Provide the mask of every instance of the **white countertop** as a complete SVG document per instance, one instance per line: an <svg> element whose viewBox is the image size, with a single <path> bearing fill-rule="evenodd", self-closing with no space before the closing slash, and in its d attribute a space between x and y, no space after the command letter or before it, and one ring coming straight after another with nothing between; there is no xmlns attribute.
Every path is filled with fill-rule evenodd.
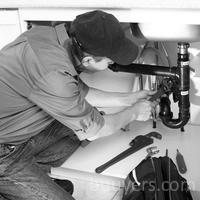
<svg viewBox="0 0 200 200"><path fill-rule="evenodd" d="M66 8L72 7L71 8L75 7L80 8L80 7L95 8L127 8L125 9L134 8L173 8L184 8L200 9L200 1L198 0L163 0L165 1L157 0L127 0L123 1L119 0L103 0L99 1L91 0L78 0L74 1L64 0L36 0L32 1L28 0L0 0L0 8L33 8L44 7L55 8L59 7Z"/></svg>
<svg viewBox="0 0 200 200"><path fill-rule="evenodd" d="M149 146L157 146L160 151L156 156L163 156L167 147L169 152L169 156L175 161L176 149L178 148L183 155L188 169L187 173L183 175L188 181L189 184L191 184L194 190L200 190L200 175L199 171L200 161L200 147L200 133L199 131L200 127L198 126L187 125L185 128L185 132L182 132L178 129L170 129L166 127L162 124L158 123L156 129L152 129L152 121L144 123L145 122L134 122L131 126L132 131L126 132L122 132L120 131L114 135L94 141L84 148L80 147L61 167L66 169L77 170L83 172L87 172L95 174L95 169L123 151L129 147L129 142L134 139L136 135L143 135L148 133L152 131L156 131L162 134L163 138L160 140L154 139L154 143ZM130 171L146 156L146 148L144 148L124 159L110 167L100 174L108 176L121 178L125 178Z"/></svg>

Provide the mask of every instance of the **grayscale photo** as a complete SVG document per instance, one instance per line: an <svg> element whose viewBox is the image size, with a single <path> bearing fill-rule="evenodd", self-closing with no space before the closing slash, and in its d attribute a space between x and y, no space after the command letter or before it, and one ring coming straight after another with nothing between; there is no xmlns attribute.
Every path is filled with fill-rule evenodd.
<svg viewBox="0 0 200 200"><path fill-rule="evenodd" d="M164 0L123 0L79 0L75 1L69 0L0 0L0 200L200 200L200 175L199 171L200 161L200 94L200 0Z"/></svg>

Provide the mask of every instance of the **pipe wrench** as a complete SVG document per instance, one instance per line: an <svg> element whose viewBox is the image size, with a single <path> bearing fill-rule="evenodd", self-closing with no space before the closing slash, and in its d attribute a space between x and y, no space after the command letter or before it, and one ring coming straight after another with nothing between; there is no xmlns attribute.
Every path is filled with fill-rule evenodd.
<svg viewBox="0 0 200 200"><path fill-rule="evenodd" d="M162 135L159 133L154 131L145 135L141 135L137 136L129 143L130 147L107 162L100 166L95 169L96 174L97 173L100 173L104 171L104 170L118 162L132 154L149 145L153 143L153 138L160 139L162 139Z"/></svg>

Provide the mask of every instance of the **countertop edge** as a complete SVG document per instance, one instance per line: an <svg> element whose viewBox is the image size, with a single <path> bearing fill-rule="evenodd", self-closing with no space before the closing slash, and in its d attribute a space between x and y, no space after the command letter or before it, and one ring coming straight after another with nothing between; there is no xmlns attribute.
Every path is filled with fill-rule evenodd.
<svg viewBox="0 0 200 200"><path fill-rule="evenodd" d="M200 1L198 0L168 0L164 1L156 0L135 0L133 1L129 0L124 1L126 2L119 0L107 0L95 1L89 0L85 1L83 0L71 1L59 0L55 1L51 0L36 0L32 1L24 0L7 0L5 1L0 1L0 8L80 8L106 8L121 9L142 8L158 8L183 9L200 9Z"/></svg>

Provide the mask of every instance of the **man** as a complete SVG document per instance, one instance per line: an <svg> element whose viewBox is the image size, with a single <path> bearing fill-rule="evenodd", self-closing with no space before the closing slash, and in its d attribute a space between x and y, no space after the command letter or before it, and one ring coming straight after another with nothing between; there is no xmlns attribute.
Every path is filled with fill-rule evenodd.
<svg viewBox="0 0 200 200"><path fill-rule="evenodd" d="M79 146L81 141L91 141L95 139L113 134L122 127L134 120L144 121L148 120L155 105L146 99L155 92L148 91L144 91L133 93L111 93L98 90L94 88L90 88L81 81L78 74L81 70L92 72L105 69L114 62L124 65L130 64L136 58L138 51L137 46L125 37L124 33L118 21L113 15L100 11L93 11L77 16L73 22L70 31L71 39L67 38L67 34L62 25L54 26L36 26L22 34L13 42L9 44L1 50L0 59L0 147L0 192L2 199L23 200L41 200L45 199L52 200L72 200L73 198L70 193L64 190L47 175L50 171L50 168L60 166ZM103 115L93 106L114 106L127 106L124 110L115 114Z"/></svg>

